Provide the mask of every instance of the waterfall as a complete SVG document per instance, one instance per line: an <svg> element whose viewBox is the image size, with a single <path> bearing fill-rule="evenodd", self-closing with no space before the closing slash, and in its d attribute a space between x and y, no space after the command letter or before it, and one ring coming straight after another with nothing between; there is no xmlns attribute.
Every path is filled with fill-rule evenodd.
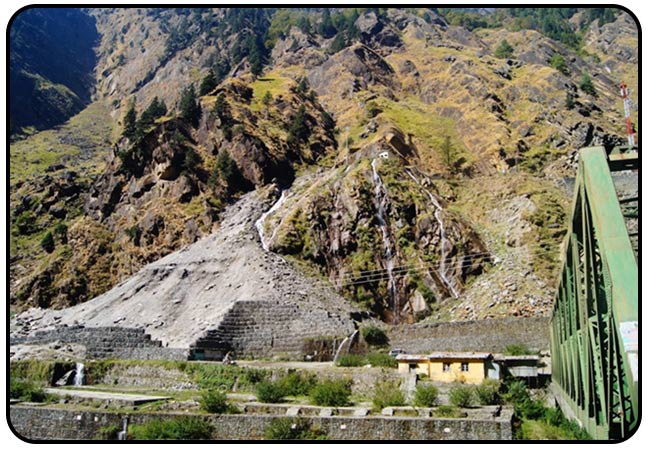
<svg viewBox="0 0 650 450"><path fill-rule="evenodd" d="M386 267L388 278L389 295L393 305L393 322L395 323L398 316L399 309L397 304L395 279L393 274L394 264L393 256L386 218L386 213L382 203L382 190L386 190L376 168L376 159L373 159L371 164L373 172L373 180L375 184L375 195L376 217L379 223L382 234L382 238L384 247L384 257L386 261Z"/></svg>
<svg viewBox="0 0 650 450"><path fill-rule="evenodd" d="M259 219L255 222L255 226L257 229L260 239L261 244L264 250L268 252L269 250L269 244L266 240L264 234L264 222L267 217L279 208L286 199L288 195L288 189L282 191L280 198L276 201L270 209L261 215ZM271 236L271 241L275 235L275 229Z"/></svg>
<svg viewBox="0 0 650 450"><path fill-rule="evenodd" d="M454 298L458 298L459 293L458 292L451 281L447 276L447 255L451 249L452 243L447 239L444 224L441 217L442 207L433 194L422 186L421 184L411 171L407 168L406 172L427 195L434 206L436 210L434 214L439 226L441 257L438 273L445 284L451 292Z"/></svg>
<svg viewBox="0 0 650 450"><path fill-rule="evenodd" d="M355 330L352 334L344 339L339 346L333 358L333 364L335 365L337 360L339 357L344 348L345 348L345 354L349 353L351 347L353 342L354 342L354 339L358 333L358 330Z"/></svg>
<svg viewBox="0 0 650 450"><path fill-rule="evenodd" d="M122 423L122 430L118 432L118 437L117 435L118 440L127 440L128 434L128 423L129 421L128 416L123 418Z"/></svg>
<svg viewBox="0 0 650 450"><path fill-rule="evenodd" d="M76 364L74 380L74 386L83 386L84 382L84 364L79 362L76 363Z"/></svg>

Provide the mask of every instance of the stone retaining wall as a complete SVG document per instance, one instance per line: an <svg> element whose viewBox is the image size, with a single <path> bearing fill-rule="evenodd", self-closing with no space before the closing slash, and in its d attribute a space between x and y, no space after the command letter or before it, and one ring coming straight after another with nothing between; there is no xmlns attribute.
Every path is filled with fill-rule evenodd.
<svg viewBox="0 0 650 450"><path fill-rule="evenodd" d="M351 319L334 315L323 309L307 308L300 304L263 301L239 301L233 305L216 329L209 330L192 345L192 354L198 359L214 359L219 360L228 352L233 352L237 358L254 358L280 354L299 359L303 358L305 345L308 340L321 336L343 339L354 331Z"/></svg>
<svg viewBox="0 0 650 450"><path fill-rule="evenodd" d="M457 419L402 417L304 417L311 425L319 427L331 440L370 440L375 441L398 440L512 440L512 411L504 409L500 417L485 419ZM9 416L11 427L22 437L33 441L48 440L90 440L96 437L100 428L108 426L121 426L123 414L99 411L77 411L40 407L12 405ZM236 440L263 439L264 433L274 419L280 416L260 415L209 415L204 417L211 422L214 428L214 440ZM172 414L130 414L129 419L131 424L142 424L154 419L167 419L179 416Z"/></svg>
<svg viewBox="0 0 650 450"><path fill-rule="evenodd" d="M430 324L403 325L392 327L388 330L391 347L404 349L408 353L426 353L434 351L481 351L497 353L503 352L508 345L515 344L522 344L530 350L535 352L550 349L550 318L541 317L539 318L510 318L476 321L454 322Z"/></svg>
<svg viewBox="0 0 650 450"><path fill-rule="evenodd" d="M46 344L57 341L68 344L80 344L86 348L86 357L92 359L112 358L117 359L164 360L188 360L188 351L184 349L162 347L160 340L152 340L150 335L145 333L143 328L108 327L60 326L50 330L38 331L32 336L10 336L10 345L23 344Z"/></svg>

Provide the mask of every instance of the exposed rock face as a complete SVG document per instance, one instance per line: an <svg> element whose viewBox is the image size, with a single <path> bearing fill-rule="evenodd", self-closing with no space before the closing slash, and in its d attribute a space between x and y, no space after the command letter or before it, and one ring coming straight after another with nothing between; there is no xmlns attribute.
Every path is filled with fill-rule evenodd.
<svg viewBox="0 0 650 450"><path fill-rule="evenodd" d="M21 334L26 335L55 326L82 323L88 327L119 326L129 328L144 328L153 339L162 340L164 347L187 348L209 330L217 328L230 309L239 302L256 301L259 308L273 309L283 305L296 311L288 320L301 328L303 333L292 333L287 322L267 323L265 329L270 339L264 347L268 354L285 351L289 345L298 350L304 338L324 336L343 337L351 333L354 328L350 315L354 307L330 289L304 277L278 256L264 251L259 244L254 223L264 209L258 193L249 193L225 212L223 221L218 232L194 244L144 267L133 276L103 295L81 305L58 311L33 309L17 317L14 324L21 323Z"/></svg>
<svg viewBox="0 0 650 450"><path fill-rule="evenodd" d="M480 274L491 259L480 239L464 221L443 209L439 194L432 192L430 181L424 176L402 166L403 135L389 134L369 148L347 169L333 169L313 185L296 184L286 200L266 221L267 233L272 236L270 248L281 253L294 255L313 263L349 298L369 307L388 322L411 321L426 315L434 304L447 297L457 296L467 276ZM393 142L399 142L401 147L392 146Z"/></svg>

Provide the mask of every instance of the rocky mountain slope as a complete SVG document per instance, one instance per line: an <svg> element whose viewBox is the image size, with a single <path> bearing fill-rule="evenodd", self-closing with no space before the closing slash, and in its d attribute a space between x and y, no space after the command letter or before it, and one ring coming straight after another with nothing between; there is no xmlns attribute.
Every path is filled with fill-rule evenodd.
<svg viewBox="0 0 650 450"><path fill-rule="evenodd" d="M215 329L234 305L241 302L260 301L269 315L280 305L288 305L294 310L290 329L278 329L274 331L277 342L287 333L300 334L306 337L333 336L346 337L354 328L350 315L354 307L321 282L304 276L280 257L261 248L254 220L264 211L265 199L261 196L268 193L268 189L261 192L251 192L227 209L217 232L146 266L105 294L85 303L63 310L32 309L18 317L14 331L16 335L27 334L57 326L80 324L90 327L142 327L155 339L163 341L163 345L176 348L188 348L208 330Z"/></svg>
<svg viewBox="0 0 650 450"><path fill-rule="evenodd" d="M38 168L45 165L12 149L12 173L15 155L22 155L19 180L12 177L12 237L11 302L17 310L27 306L58 307L84 302L102 293L149 263L221 229L225 207L249 192L273 185L276 203L261 217L259 246L284 256L296 270L305 271L336 289L356 308L367 308L386 322L480 318L510 315L536 316L549 311L569 198L562 188L563 177L573 175L576 152L581 146L621 144L624 127L617 83L624 76L636 102L637 26L627 14L618 11L604 24L579 10L563 23L584 35L582 48L563 44L507 15L488 26L454 25L458 17L425 9L296 10L152 9L91 9L101 37L96 68L97 94L118 126L96 133L116 143L111 148L73 143L109 160L100 175L83 179L65 214L59 211L69 193L45 192ZM154 101L165 103L165 111L144 122L144 117ZM72 157L64 168L46 164L55 180L76 164ZM50 230L53 243L45 242L37 240ZM250 220L257 221L264 211L256 209ZM504 57L501 48L504 41L511 47ZM23 226L33 216L35 226ZM65 148L63 155L81 151Z"/></svg>
<svg viewBox="0 0 650 450"><path fill-rule="evenodd" d="M11 44L10 61L10 81L11 86L9 99L10 123L10 133L16 136L27 128L46 129L62 123L83 109L89 103L94 90L95 78L93 74L97 57L93 49L99 38L94 18L80 9L64 8L27 8L15 17L8 32Z"/></svg>

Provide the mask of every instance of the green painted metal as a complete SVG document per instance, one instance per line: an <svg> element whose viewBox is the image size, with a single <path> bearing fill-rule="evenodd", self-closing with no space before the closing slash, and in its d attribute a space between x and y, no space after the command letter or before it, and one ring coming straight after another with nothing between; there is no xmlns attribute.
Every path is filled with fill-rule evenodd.
<svg viewBox="0 0 650 450"><path fill-rule="evenodd" d="M573 211L564 245L564 262L555 301L551 326L552 381L559 389L561 399L586 430L596 439L623 439L634 431L639 421L638 388L638 267L626 226L622 206L627 200L619 202L610 171L639 168L636 153L624 154L618 152L610 162L603 147L581 149L573 203Z"/></svg>

